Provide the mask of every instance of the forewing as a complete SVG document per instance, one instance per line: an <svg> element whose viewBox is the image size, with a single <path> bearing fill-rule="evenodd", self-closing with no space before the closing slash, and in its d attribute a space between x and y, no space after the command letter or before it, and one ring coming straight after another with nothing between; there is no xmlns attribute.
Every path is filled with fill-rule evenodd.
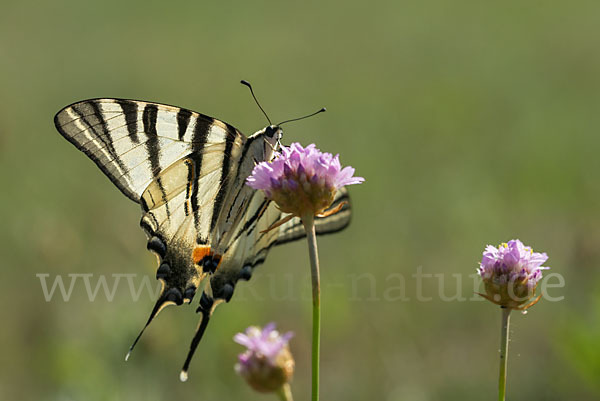
<svg viewBox="0 0 600 401"><path fill-rule="evenodd" d="M225 143L228 136L234 143L242 144L245 138L233 127L216 119L182 108L149 102L121 99L92 99L75 103L62 109L55 117L55 124L59 132L68 140L92 159L117 187L133 201L138 202L142 193L151 182L158 179L160 185L160 173L176 161L190 154L202 154L203 148L215 144Z"/></svg>

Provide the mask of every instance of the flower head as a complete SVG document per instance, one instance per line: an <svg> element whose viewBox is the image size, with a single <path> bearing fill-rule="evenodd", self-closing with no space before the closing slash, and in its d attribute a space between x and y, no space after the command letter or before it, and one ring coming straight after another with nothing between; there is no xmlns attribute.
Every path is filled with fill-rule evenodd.
<svg viewBox="0 0 600 401"><path fill-rule="evenodd" d="M283 212L290 213L298 216L302 216L308 213L315 215L321 213L332 204L336 190L346 185L359 184L365 180L361 177L354 177L354 168L347 166L342 169L339 159L339 155L334 156L329 153L323 153L312 144L304 148L298 143L293 143L290 147L281 146L281 153L276 155L275 159L269 162L262 162L256 165L252 173L247 179L247 184L254 189L263 190L267 197L275 201Z"/></svg>
<svg viewBox="0 0 600 401"><path fill-rule="evenodd" d="M234 341L248 349L238 356L238 363L235 367L236 371L248 382L251 387L260 392L271 392L279 390L282 386L290 380L294 370L294 361L288 347L288 342L293 335L292 331L281 336L275 328L275 323L270 323L261 330L258 326L251 326L243 333L239 333L234 336Z"/></svg>
<svg viewBox="0 0 600 401"><path fill-rule="evenodd" d="M485 250L478 271L484 282L488 300L505 307L515 309L525 309L534 304L537 300L527 305L523 305L534 296L537 284L542 276L542 270L550 269L541 265L549 258L545 253L537 253L530 247L524 245L520 240L516 239L499 245L498 248L488 245Z"/></svg>

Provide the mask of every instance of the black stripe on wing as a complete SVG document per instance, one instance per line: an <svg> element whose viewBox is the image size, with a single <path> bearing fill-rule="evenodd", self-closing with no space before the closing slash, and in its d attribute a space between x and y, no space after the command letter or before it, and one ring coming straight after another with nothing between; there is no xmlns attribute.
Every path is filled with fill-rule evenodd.
<svg viewBox="0 0 600 401"><path fill-rule="evenodd" d="M192 140L192 153L190 156L194 163L194 173L193 171L194 178L191 182L192 187L190 202L192 211L194 218L194 225L197 231L200 232L200 220L198 198L199 187L197 177L199 177L201 172L203 159L203 151L208 135L210 128L210 123L207 121L197 120L193 133Z"/></svg>
<svg viewBox="0 0 600 401"><path fill-rule="evenodd" d="M178 130L178 138L182 141L189 125L192 114L192 112L188 110L184 109L180 109L177 114Z"/></svg>
<svg viewBox="0 0 600 401"><path fill-rule="evenodd" d="M212 232L220 215L223 203L226 197L230 187L230 183L231 179L237 172L230 172L230 168L232 156L232 150L235 139L235 136L229 135L226 140L224 153L223 155L222 168L219 186L219 190L216 197L211 220L210 232ZM227 124L226 126L229 133L235 130L233 127ZM239 161L243 160L241 157ZM244 147L247 148L248 144Z"/></svg>
<svg viewBox="0 0 600 401"><path fill-rule="evenodd" d="M157 122L158 109L155 105L147 104L143 111L143 121L144 133L148 136L148 140L146 142L146 148L150 163L153 180L156 180L161 192L163 201L165 202L167 216L170 216L169 206L167 202L167 195L159 175L161 168L160 169L159 157L160 151L158 143Z"/></svg>
<svg viewBox="0 0 600 401"><path fill-rule="evenodd" d="M137 116L138 112L138 106L137 102L130 101L124 100L117 100L117 102L120 106L122 110L125 117L126 124L129 137L133 143L139 143L138 130L138 126L137 124L138 120Z"/></svg>

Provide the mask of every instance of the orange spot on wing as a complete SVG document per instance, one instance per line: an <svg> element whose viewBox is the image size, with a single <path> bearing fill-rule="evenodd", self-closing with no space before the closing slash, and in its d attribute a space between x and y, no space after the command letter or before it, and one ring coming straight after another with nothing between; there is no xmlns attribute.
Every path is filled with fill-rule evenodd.
<svg viewBox="0 0 600 401"><path fill-rule="evenodd" d="M211 254L211 247L209 246L199 246L201 247L196 247L193 251L192 256L194 264L198 264L204 257L212 255Z"/></svg>
<svg viewBox="0 0 600 401"><path fill-rule="evenodd" d="M220 265L222 258L222 256L213 252L210 246L201 246L194 248L192 253L192 257L194 264L203 269L204 272L214 273ZM208 262L211 263L204 264Z"/></svg>

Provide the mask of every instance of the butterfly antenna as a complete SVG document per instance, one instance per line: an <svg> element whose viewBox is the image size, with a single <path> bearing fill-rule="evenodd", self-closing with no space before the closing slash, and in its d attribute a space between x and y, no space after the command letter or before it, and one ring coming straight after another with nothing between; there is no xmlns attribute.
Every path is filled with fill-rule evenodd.
<svg viewBox="0 0 600 401"><path fill-rule="evenodd" d="M277 124L277 126L281 126L281 125L289 122L296 121L308 118L318 114L326 111L326 108L324 107L319 110L311 114L301 117L288 120L282 122Z"/></svg>
<svg viewBox="0 0 600 401"><path fill-rule="evenodd" d="M241 79L241 84L245 85L246 86L250 89L252 95L256 103L267 119L270 125L272 125L272 123L270 119L264 109L263 109L253 91L253 89L251 85L248 81L242 80Z"/></svg>

